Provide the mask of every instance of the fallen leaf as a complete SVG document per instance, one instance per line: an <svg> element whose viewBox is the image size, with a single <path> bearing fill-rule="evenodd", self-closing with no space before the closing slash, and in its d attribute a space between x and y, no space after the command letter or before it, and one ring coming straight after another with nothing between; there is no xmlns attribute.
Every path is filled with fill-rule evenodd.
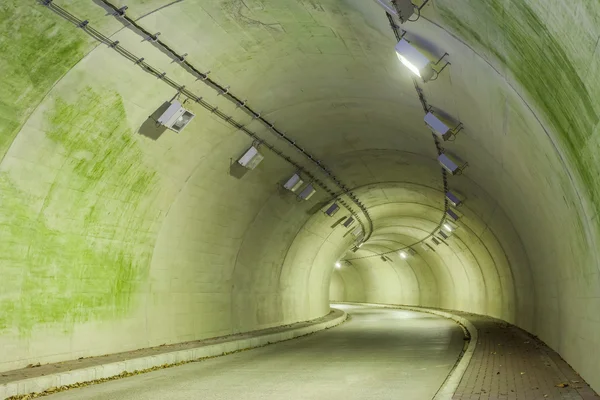
<svg viewBox="0 0 600 400"><path fill-rule="evenodd" d="M563 388L565 388L569 386L569 384L567 383L560 383L556 385L556 387Z"/></svg>

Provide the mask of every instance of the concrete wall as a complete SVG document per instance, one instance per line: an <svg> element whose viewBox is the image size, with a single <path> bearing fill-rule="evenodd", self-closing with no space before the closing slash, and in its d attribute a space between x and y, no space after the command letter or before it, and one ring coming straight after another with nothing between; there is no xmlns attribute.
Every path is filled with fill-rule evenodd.
<svg viewBox="0 0 600 400"><path fill-rule="evenodd" d="M7 0L0 7L0 69L6 71L0 84L0 318L1 370L6 370L37 362L50 362L253 330L326 315L329 299L409 304L467 310L508 320L540 336L599 390L600 281L597 252L597 148L599 99L598 6L583 0L568 3L527 0L437 0L425 8L421 19L404 27L413 41L426 44L434 57L448 51L452 65L434 82L422 86L428 102L466 125L456 141L443 146L471 164L465 175L451 178L450 188L465 199L458 230L448 241L403 261L394 250L426 237L441 220L444 196L436 152L410 76L393 54L394 39L386 18L374 2L351 0L244 0L128 1L128 14L182 54L188 53L187 59L255 108L330 168L366 205L375 225L371 238L356 252L350 251L355 238L337 222L347 211L330 218L319 211L331 201L323 190L304 203L278 186L296 169L263 146L264 162L240 178L231 166L252 140L196 103L185 104L197 116L182 134L157 131L149 116L177 92L36 2ZM333 183L282 140L189 73L164 52L111 16L96 2L54 0L252 130L333 187ZM332 274L334 263L342 258L351 262ZM379 254L390 251L390 261L382 261Z"/></svg>

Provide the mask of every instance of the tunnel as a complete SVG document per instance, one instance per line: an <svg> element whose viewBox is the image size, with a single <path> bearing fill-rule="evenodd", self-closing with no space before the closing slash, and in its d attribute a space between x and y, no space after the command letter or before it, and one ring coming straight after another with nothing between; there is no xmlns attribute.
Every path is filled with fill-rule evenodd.
<svg viewBox="0 0 600 400"><path fill-rule="evenodd" d="M246 352L251 363L253 351L267 353L282 370L330 348L318 336L353 349L346 354L358 365L367 357L386 357L385 343L400 359L420 343L441 346L429 329L439 329L455 347L444 359L451 369L472 336L459 323L418 310L432 310L490 322L530 339L578 375L570 381L551 380L554 390L574 388L581 382L600 392L600 178L600 3L584 0L414 0L409 19L397 11L404 0L3 0L0 11L0 375L115 354L280 329L326 318L337 309L351 317L342 325L304 339L300 361L279 359L293 350L294 340ZM401 43L426 60L429 76L412 73L399 49ZM393 398L389 392L362 393L364 380L344 381L356 387L355 398ZM448 374L429 370L423 376L435 377L430 397L415 393L405 398L431 398ZM238 367L225 361L233 355L210 360L222 374ZM167 121L174 110L183 114L174 126ZM108 383L93 387L108 398ZM443 135L432 126L432 119L448 130ZM316 386L304 398L318 398ZM407 327L411 317L419 329ZM358 337L371 344L368 352Z"/></svg>

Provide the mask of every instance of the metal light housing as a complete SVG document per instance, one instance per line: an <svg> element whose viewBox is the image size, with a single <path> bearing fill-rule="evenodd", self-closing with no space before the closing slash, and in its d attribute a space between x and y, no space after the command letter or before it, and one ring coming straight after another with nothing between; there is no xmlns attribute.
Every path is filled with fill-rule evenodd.
<svg viewBox="0 0 600 400"><path fill-rule="evenodd" d="M395 4L390 0L375 0L388 13L392 15L397 17L402 24L410 20L409 19L415 12L415 7L413 3L409 0L395 0Z"/></svg>
<svg viewBox="0 0 600 400"><path fill-rule="evenodd" d="M238 159L238 163L248 169L252 170L256 168L264 158L264 156L260 153L256 147L252 146Z"/></svg>
<svg viewBox="0 0 600 400"><path fill-rule="evenodd" d="M431 65L431 61L415 47L405 39L401 39L396 45L395 48L398 59L414 74L426 81L430 80L434 76L434 71Z"/></svg>
<svg viewBox="0 0 600 400"><path fill-rule="evenodd" d="M184 108L180 102L174 99L170 104L166 111L158 118L157 122L166 127L178 133L180 133L191 121L195 116L194 114Z"/></svg>

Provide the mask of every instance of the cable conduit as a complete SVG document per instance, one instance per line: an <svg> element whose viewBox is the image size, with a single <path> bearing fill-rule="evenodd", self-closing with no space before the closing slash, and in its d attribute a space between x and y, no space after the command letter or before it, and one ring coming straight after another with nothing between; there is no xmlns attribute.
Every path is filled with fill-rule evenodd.
<svg viewBox="0 0 600 400"><path fill-rule="evenodd" d="M211 87L226 98L236 104L236 107L241 108L251 115L253 119L257 119L270 130L307 158L330 179L357 205L364 215L369 225L369 231L365 233L365 242L370 237L373 230L373 223L366 207L356 199L351 190L333 174L331 170L324 165L288 136L265 118L261 116L261 113L255 111L247 104L247 100L243 100L231 93L229 86L223 86L209 77L210 71L204 73L199 70L192 64L186 60L185 55L180 54L165 43L159 39L157 35L150 32L144 28L134 20L126 15L125 9L119 9L110 2L105 0L99 0L105 5L114 11L113 15L117 18L124 20L154 43L170 53L177 60L180 65L184 65L191 70L196 77L207 85Z"/></svg>
<svg viewBox="0 0 600 400"><path fill-rule="evenodd" d="M237 129L245 133L249 136L263 145L307 176L316 184L329 194L333 198L340 202L360 224L364 232L366 231L364 224L358 215L345 201L340 198L343 194L349 194L349 189L337 194L323 182L295 161L271 144L267 142L245 126L231 117L218 110L218 107L212 105L186 88L167 76L166 72L161 72L146 62L143 57L138 57L119 44L95 29L90 25L88 20L82 20L67 11L58 5L54 4L53 0L39 0L43 5L61 17L84 31L96 40L106 45L144 70L144 71L153 75L175 89L182 95L193 101L220 118ZM372 231L372 222L369 216L370 228L368 235L370 236ZM278 132L279 136L284 134Z"/></svg>

